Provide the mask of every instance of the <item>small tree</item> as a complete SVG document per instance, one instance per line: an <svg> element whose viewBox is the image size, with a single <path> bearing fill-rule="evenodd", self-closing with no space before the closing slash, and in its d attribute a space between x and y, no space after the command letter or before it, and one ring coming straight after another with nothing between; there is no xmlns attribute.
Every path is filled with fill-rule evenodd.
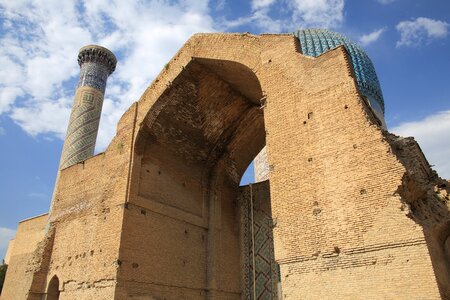
<svg viewBox="0 0 450 300"><path fill-rule="evenodd" d="M0 293L1 295L2 290L5 277L7 269L7 265L6 264L2 264L1 266L0 264Z"/></svg>

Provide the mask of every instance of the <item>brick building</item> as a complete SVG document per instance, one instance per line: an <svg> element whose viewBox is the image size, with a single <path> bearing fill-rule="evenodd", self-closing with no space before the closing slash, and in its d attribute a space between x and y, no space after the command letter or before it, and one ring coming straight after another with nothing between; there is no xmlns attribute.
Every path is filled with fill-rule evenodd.
<svg viewBox="0 0 450 300"><path fill-rule="evenodd" d="M92 156L106 80L115 67L114 55L102 47L88 46L81 49L79 59L81 74L50 213L21 222L9 256L9 267L1 299L286 299L450 299L450 222L449 185L432 171L415 140L391 135L384 126L384 101L372 63L361 48L338 34L322 30L303 30L294 34L197 34L187 41L138 100L124 113L117 126L116 135L105 152ZM240 188L239 181L247 166L265 146L265 158L257 159L270 174L260 174L261 182Z"/></svg>

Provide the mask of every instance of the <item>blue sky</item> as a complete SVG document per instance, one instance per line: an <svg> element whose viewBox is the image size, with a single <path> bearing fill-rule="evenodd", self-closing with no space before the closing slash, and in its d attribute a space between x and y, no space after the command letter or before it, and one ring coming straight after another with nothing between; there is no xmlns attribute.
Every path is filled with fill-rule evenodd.
<svg viewBox="0 0 450 300"><path fill-rule="evenodd" d="M115 73L109 78L97 144L97 152L103 151L113 136L117 121L130 104L136 101L166 63L192 34L199 32L236 32L265 33L292 32L298 28L323 27L340 32L363 46L373 61L381 83L386 105L386 120L390 131L405 136L415 136L430 162L442 177L450 179L450 0L269 0L235 1L227 0L203 1L186 0L156 1L92 0L86 1L26 0L20 1L0 0L0 205L0 259L4 256L8 240L14 236L18 221L47 211L50 202L62 145L79 70L76 59L79 48L92 43L103 45L115 53L119 61Z"/></svg>

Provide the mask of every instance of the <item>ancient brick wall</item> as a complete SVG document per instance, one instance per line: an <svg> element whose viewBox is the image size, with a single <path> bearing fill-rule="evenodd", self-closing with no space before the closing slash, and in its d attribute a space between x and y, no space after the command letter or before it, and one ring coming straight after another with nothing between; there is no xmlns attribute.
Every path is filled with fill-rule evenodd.
<svg viewBox="0 0 450 300"><path fill-rule="evenodd" d="M29 281L19 280L7 283L8 289L13 291L22 290L21 294L14 293L14 297L9 295L4 299L39 299L46 291L51 278L57 275L60 285L60 299L113 299L117 281L116 275L119 264L118 254L122 229L122 219L125 200L127 195L130 152L134 132L135 104L124 115L119 123L116 136L106 151L83 162L62 170L55 193L55 205L48 224L48 217L40 219L42 224L38 227L34 224L29 225L39 231L39 237L30 237L40 244L37 250L28 248L27 257L19 264L12 258L13 272L8 271L8 275L13 274L14 268L21 268L17 278L23 278L25 268ZM15 252L22 248L20 240L21 232L20 225L16 241Z"/></svg>
<svg viewBox="0 0 450 300"><path fill-rule="evenodd" d="M254 162L254 172L255 182L259 182L270 179L269 178L269 166L267 158L267 149L265 146L259 154L255 157Z"/></svg>
<svg viewBox="0 0 450 300"><path fill-rule="evenodd" d="M4 263L8 265L11 257L12 251L13 253L14 243L14 239L11 239L8 244L8 246L4 259Z"/></svg>
<svg viewBox="0 0 450 300"><path fill-rule="evenodd" d="M437 300L440 296L422 227L407 216L402 199L398 191L407 168L398 160L386 135L375 123L373 117L355 88L351 70L346 68L347 56L343 48L338 48L314 60L292 55L284 49L286 41L274 37L265 41L271 45L271 51L263 52L262 61L271 62L266 64L270 77L264 77L263 86L268 90L264 113L267 135L268 156L271 167L270 181L273 216L276 225L274 229L276 259L280 263L283 295L287 298L354 299L382 298L387 299L408 299L420 297ZM286 60L295 62L286 67ZM283 78L284 84L280 84L279 78Z"/></svg>
<svg viewBox="0 0 450 300"><path fill-rule="evenodd" d="M212 293L217 297L239 298L240 294L240 270L239 228L235 204L240 176L250 161L263 146L262 115L258 104L260 90L251 89L255 82L244 75L252 73L244 65L190 58L200 49L190 47L196 40L187 43L184 52L174 58L162 74L147 91L139 102L138 122L142 122L133 159L134 166L131 181L131 192L124 220L124 233L122 237L121 258L124 262L119 271L119 277L122 284L117 292L125 297L135 297L145 295L155 297L201 299ZM200 46L206 51L217 39L230 44L230 53L240 50L232 46L246 40L240 35L218 35ZM239 77L232 74L240 74L248 84L248 89L241 92L226 78ZM246 152L240 149L252 135L260 138L258 142L246 147ZM139 121L139 117L148 107L148 102L153 102L150 112ZM216 201L212 200L215 190L221 193ZM239 159L232 157L234 150L240 155ZM250 44L256 49L253 39Z"/></svg>
<svg viewBox="0 0 450 300"><path fill-rule="evenodd" d="M270 187L275 259L280 264L282 294L287 299L406 299L417 298L436 299L448 297L449 278L448 251L449 224L448 189L430 169L418 147L381 131L374 116L358 92L345 48L339 47L316 58L303 57L298 51L298 42L292 35L199 34L190 39L135 104L126 112L119 123L116 137L105 152L61 172L50 223L46 236L35 251L27 265L10 257L13 268L27 268L33 276L19 283L20 276L11 275L9 289L17 288L25 295L30 288L34 296L44 292L52 276L58 276L62 299L146 299L150 298L183 299L238 299L242 296L239 206L237 202L240 178L251 160L267 145L270 174ZM42 231L35 228L37 241Z"/></svg>
<svg viewBox="0 0 450 300"><path fill-rule="evenodd" d="M54 245L51 251L51 260L48 270L45 285L46 289L51 278L55 275L59 278L61 292L60 299L113 299L117 281L117 269L120 265L118 254L122 229L122 222L125 199L127 195L129 162L133 133L136 106L132 106L124 115L119 123L117 134L106 151L83 162L62 170L55 196L51 220L54 231Z"/></svg>
<svg viewBox="0 0 450 300"><path fill-rule="evenodd" d="M211 297L232 297L237 294L235 278L237 274L235 210L236 180L263 145L259 140L252 145L251 134L243 135L228 123L230 115L243 128L251 129L257 139L262 127L249 126L234 114L245 116L245 112L219 113L214 95L231 87L256 107L261 107L260 100L265 99L264 110L265 131L271 175L271 196L274 221L275 257L280 264L283 295L287 298L364 298L377 296L403 298L420 295L439 298L440 294L422 225L409 218L398 190L409 167L399 161L386 134L380 128L376 119L358 92L345 49L340 47L314 59L299 55L297 41L290 35L261 35L195 35L161 73L139 102L138 121L142 140L149 142L137 142L131 181L130 205L135 206L134 213L144 215L160 215L142 223L131 213L124 226L130 234L123 237L121 257L132 266L118 271L124 283L122 295L139 294L175 298L183 293L203 297L202 291ZM165 249L158 259L173 271L158 282L157 269L141 266L141 261L148 265L142 253L158 246L151 243L155 239L162 240ZM245 65L256 75L263 92L246 94L243 86L252 87L254 83L242 68L241 77L232 79L229 75L233 60ZM207 87L216 74L228 85L209 90L210 107L198 100L199 88L206 82ZM196 238L207 230L206 253L203 242L199 247L188 247L188 241L179 238L182 231L192 232L191 224L197 226ZM222 130L234 132L231 137L222 136L221 140L230 145L204 140L199 144L195 134L209 137ZM197 163L188 162L192 156L199 156L205 170L197 171ZM193 80L191 74L202 74L204 66L213 73ZM157 235L141 224L156 226L162 230ZM201 157L205 153L220 154L213 160ZM148 278L151 284L139 284L136 278ZM146 245L133 252L132 244ZM196 262L195 266L178 262ZM137 227L143 232L131 233ZM404 273L414 274L404 279ZM179 102L182 96L189 99ZM196 128L195 121L202 125Z"/></svg>
<svg viewBox="0 0 450 300"><path fill-rule="evenodd" d="M449 198L450 187L449 182L438 177L436 173L431 170L418 144L411 137L407 138L403 138L392 135L386 135L389 141L393 152L406 169L405 173L402 180L402 186L399 187L398 192L402 199L403 204L402 209L406 212L407 216L422 227L438 285L442 299L450 299L450 254L448 250L448 242L450 235L450 196Z"/></svg>
<svg viewBox="0 0 450 300"><path fill-rule="evenodd" d="M49 216L45 214L40 216L25 220L19 223L14 241L14 247L10 255L9 264L2 293L2 299L8 300L21 299L25 299L33 278L32 274L28 270L28 262L32 259L33 254L37 247L39 242L43 239L45 232L45 227Z"/></svg>

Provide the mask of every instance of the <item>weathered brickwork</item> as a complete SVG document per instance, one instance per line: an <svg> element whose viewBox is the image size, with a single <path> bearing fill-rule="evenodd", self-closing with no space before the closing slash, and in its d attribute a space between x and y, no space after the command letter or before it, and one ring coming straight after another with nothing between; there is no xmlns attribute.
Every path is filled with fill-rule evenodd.
<svg viewBox="0 0 450 300"><path fill-rule="evenodd" d="M25 299L32 280L32 274L27 272L28 266L28 261L32 259L33 253L36 249L39 243L44 237L44 229L47 222L48 216L47 214L19 222L14 243L14 247L10 255L8 268L1 297L2 300L15 299Z"/></svg>
<svg viewBox="0 0 450 300"><path fill-rule="evenodd" d="M4 258L4 262L7 266L8 265L10 260L11 254L13 250L14 246L14 239L11 239L8 244L7 252L6 253Z"/></svg>
<svg viewBox="0 0 450 300"><path fill-rule="evenodd" d="M254 174L255 182L259 182L270 179L269 178L269 164L267 158L267 149L265 146L255 158L254 161Z"/></svg>
<svg viewBox="0 0 450 300"><path fill-rule="evenodd" d="M61 171L52 211L46 228L46 217L38 224L28 221L19 225L2 299L36 299L47 292L52 278L58 278L60 299L241 299L245 296L242 272L244 257L239 181L249 163L266 145L270 174L270 207L272 218L275 260L280 266L281 294L284 299L450 299L450 232L449 183L441 180L430 168L414 140L396 137L381 129L375 116L357 89L349 57L344 47L338 47L315 58L301 56L297 39L291 35L199 34L192 37L167 65L138 101L130 107L119 122L116 135L106 151Z"/></svg>

